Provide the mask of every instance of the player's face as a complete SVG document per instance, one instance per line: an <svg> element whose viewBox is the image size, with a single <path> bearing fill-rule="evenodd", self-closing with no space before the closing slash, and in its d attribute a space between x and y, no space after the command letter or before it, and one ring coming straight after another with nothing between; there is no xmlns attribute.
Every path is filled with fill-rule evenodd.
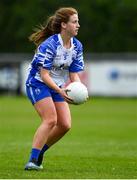
<svg viewBox="0 0 137 180"><path fill-rule="evenodd" d="M70 17L70 18L68 22L66 24L66 28L65 28L67 33L71 36L72 36L72 37L77 35L78 33L79 28L80 28L78 16L79 15L75 14L71 16Z"/></svg>

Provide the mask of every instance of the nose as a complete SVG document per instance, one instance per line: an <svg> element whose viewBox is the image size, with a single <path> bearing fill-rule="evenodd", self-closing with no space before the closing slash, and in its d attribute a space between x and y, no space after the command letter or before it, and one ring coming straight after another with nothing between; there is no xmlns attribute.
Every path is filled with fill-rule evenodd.
<svg viewBox="0 0 137 180"><path fill-rule="evenodd" d="M78 22L77 25L78 29L80 26L80 24Z"/></svg>

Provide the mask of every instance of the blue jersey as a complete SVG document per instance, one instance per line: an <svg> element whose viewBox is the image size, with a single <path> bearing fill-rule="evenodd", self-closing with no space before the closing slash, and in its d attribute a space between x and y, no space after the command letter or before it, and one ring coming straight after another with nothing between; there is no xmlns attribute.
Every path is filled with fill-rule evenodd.
<svg viewBox="0 0 137 180"><path fill-rule="evenodd" d="M67 81L69 77L69 72L78 72L83 70L84 69L83 52L82 45L80 41L79 41L75 38L71 38L71 48L67 49L63 46L63 42L60 34L56 34L51 36L39 45L31 63L30 62L29 70L28 68L29 72L28 78L26 82L27 85L34 85L39 82L44 83L40 75L40 69L41 67L46 69L49 70L50 75L54 82L59 86L60 86L64 85Z"/></svg>

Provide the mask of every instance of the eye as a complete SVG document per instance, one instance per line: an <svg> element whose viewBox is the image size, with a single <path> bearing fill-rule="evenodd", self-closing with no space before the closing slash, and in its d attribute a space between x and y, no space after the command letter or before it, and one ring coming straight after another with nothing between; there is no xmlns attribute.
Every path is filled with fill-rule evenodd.
<svg viewBox="0 0 137 180"><path fill-rule="evenodd" d="M76 21L74 21L72 22L76 24L80 22L78 20L74 20Z"/></svg>

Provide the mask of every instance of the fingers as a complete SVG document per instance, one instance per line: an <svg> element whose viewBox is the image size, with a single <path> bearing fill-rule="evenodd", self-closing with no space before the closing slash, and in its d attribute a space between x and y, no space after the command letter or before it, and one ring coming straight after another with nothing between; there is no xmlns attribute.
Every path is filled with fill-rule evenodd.
<svg viewBox="0 0 137 180"><path fill-rule="evenodd" d="M67 89L62 89L63 93L63 96L66 102L70 103L68 104L73 104L74 103L72 99L68 96L67 92L71 91Z"/></svg>
<svg viewBox="0 0 137 180"><path fill-rule="evenodd" d="M66 93L65 91L64 99L69 103L73 103L73 101Z"/></svg>
<svg viewBox="0 0 137 180"><path fill-rule="evenodd" d="M76 106L76 103L72 100L74 99L72 99L68 96L67 92L72 91L68 89L62 89L61 95L62 95L67 103L71 104L75 104Z"/></svg>
<svg viewBox="0 0 137 180"><path fill-rule="evenodd" d="M63 90L67 93L66 94L72 90L66 89Z"/></svg>
<svg viewBox="0 0 137 180"><path fill-rule="evenodd" d="M64 97L65 101L70 104L74 104L73 100L67 97Z"/></svg>

